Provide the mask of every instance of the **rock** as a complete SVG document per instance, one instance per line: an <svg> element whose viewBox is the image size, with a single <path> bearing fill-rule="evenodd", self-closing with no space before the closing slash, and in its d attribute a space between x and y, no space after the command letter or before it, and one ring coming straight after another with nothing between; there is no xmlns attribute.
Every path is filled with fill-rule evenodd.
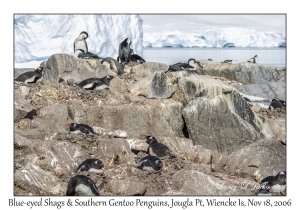
<svg viewBox="0 0 300 210"><path fill-rule="evenodd" d="M272 140L260 140L237 151L228 156L228 160L226 163L226 172L233 175L238 175L238 176L251 178L259 182L264 178L275 174L282 170L286 170L286 147L279 142Z"/></svg>
<svg viewBox="0 0 300 210"><path fill-rule="evenodd" d="M247 95L255 96L265 98L274 98L285 99L286 97L286 82L284 81L280 81L276 82L270 82L263 84L258 84L238 85L234 85L235 88L240 92Z"/></svg>
<svg viewBox="0 0 300 210"><path fill-rule="evenodd" d="M262 108L258 103L252 102L251 101L252 107L251 108L255 113L259 113L262 109Z"/></svg>
<svg viewBox="0 0 300 210"><path fill-rule="evenodd" d="M153 73L158 72L165 72L167 71L169 66L165 64L161 63L153 62L145 62L142 64L136 65L131 68L131 72L132 76L136 79L141 79L146 77Z"/></svg>
<svg viewBox="0 0 300 210"><path fill-rule="evenodd" d="M168 98L174 93L174 88L169 77L163 72L157 72L151 74L145 78L140 80L132 85L131 84L130 91L132 94L144 96L148 98L153 98L157 99Z"/></svg>
<svg viewBox="0 0 300 210"><path fill-rule="evenodd" d="M256 190L247 189L239 183L237 182L227 180L223 180L207 174L198 171L192 170L188 170L182 169L173 175L173 179L175 190L182 192L186 195L192 196L195 195L199 196L206 195L212 195L216 196L225 195L255 195Z"/></svg>
<svg viewBox="0 0 300 210"><path fill-rule="evenodd" d="M125 131L119 130L115 130L117 131L109 132L109 135L114 137L117 138L125 138L126 140L127 136L127 132Z"/></svg>
<svg viewBox="0 0 300 210"><path fill-rule="evenodd" d="M122 93L124 92L128 92L128 87L126 83L125 84L124 80L123 80L118 77L116 77L112 80L111 81L109 85L109 89L114 92L118 92Z"/></svg>
<svg viewBox="0 0 300 210"><path fill-rule="evenodd" d="M131 150L132 152L137 153L141 151L143 152L147 152L147 150L149 146L150 145L146 143L146 140L134 139L127 139L128 142Z"/></svg>
<svg viewBox="0 0 300 210"><path fill-rule="evenodd" d="M108 75L115 76L116 73L107 68L103 65L99 59L83 59L75 58L74 56L66 54L55 54L50 56L46 64L47 68L44 70L43 77L43 84L50 83L57 86L60 79L62 79L67 82L71 84L78 83L86 79L91 78L101 78Z"/></svg>
<svg viewBox="0 0 300 210"><path fill-rule="evenodd" d="M164 137L157 138L157 141L164 144L169 147L170 150L173 155L178 156L184 157L189 156L193 147L193 143L192 140L185 138L174 137L170 137L162 136Z"/></svg>
<svg viewBox="0 0 300 210"><path fill-rule="evenodd" d="M25 98L22 94L21 90L17 89L15 89L14 100L14 123L16 123L18 122L25 117L28 113L33 111L37 109L35 107L31 105L30 101L25 99Z"/></svg>
<svg viewBox="0 0 300 210"><path fill-rule="evenodd" d="M204 60L197 61L202 69L197 73L208 74L214 76L224 77L230 80L235 80L244 84L264 84L270 82L285 81L286 77L286 69L283 67L278 67L272 66L262 65L246 62L239 63L235 64L228 64L216 62L212 62Z"/></svg>

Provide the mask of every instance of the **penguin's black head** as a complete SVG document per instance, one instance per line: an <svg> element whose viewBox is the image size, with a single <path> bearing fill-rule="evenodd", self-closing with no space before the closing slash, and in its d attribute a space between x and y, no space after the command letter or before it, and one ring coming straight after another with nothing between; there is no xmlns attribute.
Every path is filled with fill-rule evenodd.
<svg viewBox="0 0 300 210"><path fill-rule="evenodd" d="M76 123L72 123L67 125L71 128L74 128L78 125Z"/></svg>
<svg viewBox="0 0 300 210"><path fill-rule="evenodd" d="M286 178L286 171L280 171L276 176L278 177L285 178Z"/></svg>
<svg viewBox="0 0 300 210"><path fill-rule="evenodd" d="M192 58L188 60L188 64L191 65L192 63L192 65L196 64L196 60Z"/></svg>
<svg viewBox="0 0 300 210"><path fill-rule="evenodd" d="M103 168L104 170L104 163L100 160L96 160L95 163L97 167L97 168L102 169Z"/></svg>
<svg viewBox="0 0 300 210"><path fill-rule="evenodd" d="M146 142L151 145L153 143L157 142L156 138L153 136L146 136L146 140L147 138Z"/></svg>
<svg viewBox="0 0 300 210"><path fill-rule="evenodd" d="M163 163L160 159L156 159L158 160L155 160L155 164L158 168L162 168L163 167Z"/></svg>
<svg viewBox="0 0 300 210"><path fill-rule="evenodd" d="M79 34L82 35L80 34L85 34L86 36L85 40L86 39L88 38L88 33L85 31L83 31Z"/></svg>

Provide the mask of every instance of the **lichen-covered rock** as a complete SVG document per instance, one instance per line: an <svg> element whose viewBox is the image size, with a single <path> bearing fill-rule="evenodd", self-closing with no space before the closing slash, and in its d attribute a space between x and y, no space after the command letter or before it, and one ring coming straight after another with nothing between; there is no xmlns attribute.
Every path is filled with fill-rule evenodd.
<svg viewBox="0 0 300 210"><path fill-rule="evenodd" d="M167 71L169 66L165 64L161 63L153 62L145 62L142 64L136 65L131 68L131 72L132 76L136 79L141 79L148 76L153 73L158 72L165 72Z"/></svg>

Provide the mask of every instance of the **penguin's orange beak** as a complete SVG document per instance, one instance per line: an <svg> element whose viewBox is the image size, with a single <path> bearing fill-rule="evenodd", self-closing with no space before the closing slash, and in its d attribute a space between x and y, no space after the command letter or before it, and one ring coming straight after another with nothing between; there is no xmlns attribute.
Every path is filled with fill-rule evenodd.
<svg viewBox="0 0 300 210"><path fill-rule="evenodd" d="M164 167L163 166L162 162L161 164L159 164L160 167Z"/></svg>
<svg viewBox="0 0 300 210"><path fill-rule="evenodd" d="M71 124L68 124L68 127L71 127Z"/></svg>
<svg viewBox="0 0 300 210"><path fill-rule="evenodd" d="M100 165L101 167L105 165L103 164L102 162Z"/></svg>

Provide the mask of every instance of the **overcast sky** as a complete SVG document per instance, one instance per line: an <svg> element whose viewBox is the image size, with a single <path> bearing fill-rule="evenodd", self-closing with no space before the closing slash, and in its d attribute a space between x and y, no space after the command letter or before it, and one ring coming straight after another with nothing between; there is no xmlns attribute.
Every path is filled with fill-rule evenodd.
<svg viewBox="0 0 300 210"><path fill-rule="evenodd" d="M140 15L143 20L143 29L144 33L160 33L166 31L181 30L179 31L195 33L201 27L206 26L229 27L238 27L253 28L262 31L274 31L283 32L285 31L286 15L282 14L276 15L217 15L181 15Z"/></svg>

